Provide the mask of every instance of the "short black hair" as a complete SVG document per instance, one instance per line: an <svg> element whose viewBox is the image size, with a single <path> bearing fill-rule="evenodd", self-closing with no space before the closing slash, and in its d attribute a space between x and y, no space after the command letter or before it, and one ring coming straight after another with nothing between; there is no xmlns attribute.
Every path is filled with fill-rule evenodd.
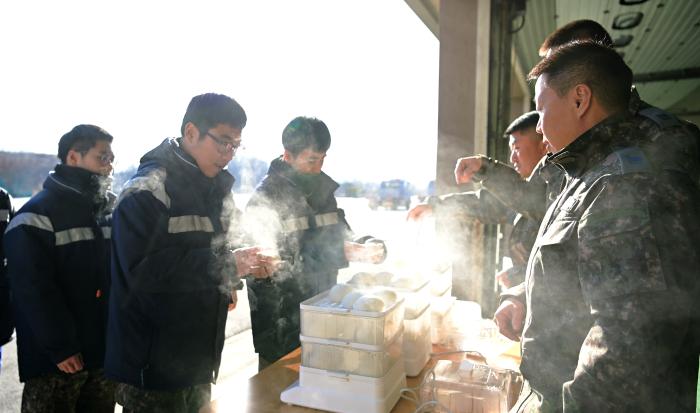
<svg viewBox="0 0 700 413"><path fill-rule="evenodd" d="M243 129L247 121L247 117L243 107L233 99L223 94L210 93L206 93L192 98L188 106L181 125L181 133L184 137L186 123L192 122L200 132L200 139L203 139L206 132L220 124L224 124L239 129Z"/></svg>
<svg viewBox="0 0 700 413"><path fill-rule="evenodd" d="M101 127L89 124L81 124L76 126L60 138L58 146L58 157L63 165L66 163L67 155L70 150L74 150L84 155L99 141L106 141L110 143L113 141L113 137Z"/></svg>
<svg viewBox="0 0 700 413"><path fill-rule="evenodd" d="M282 135L282 141L284 149L295 156L306 149L310 149L316 152L325 152L329 149L331 142L331 138L329 130L324 122L316 118L304 117L295 117L284 129Z"/></svg>
<svg viewBox="0 0 700 413"><path fill-rule="evenodd" d="M540 47L539 54L542 57L546 55L548 50L556 48L575 40L590 40L598 42L608 47L612 47L613 42L612 38L602 25L595 21L587 19L583 19L573 21L559 28L550 34L544 41Z"/></svg>
<svg viewBox="0 0 700 413"><path fill-rule="evenodd" d="M573 87L578 84L586 84L590 89L603 108L612 113L627 109L630 97L633 74L620 55L611 48L597 42L589 41L574 41L555 49L529 72L528 80L535 80L542 75L548 74L548 84L559 96L563 96Z"/></svg>
<svg viewBox="0 0 700 413"><path fill-rule="evenodd" d="M509 137L512 133L521 131L525 131L530 129L535 128L539 120L539 113L536 111L531 111L521 115L513 121L509 125L504 133L504 137Z"/></svg>

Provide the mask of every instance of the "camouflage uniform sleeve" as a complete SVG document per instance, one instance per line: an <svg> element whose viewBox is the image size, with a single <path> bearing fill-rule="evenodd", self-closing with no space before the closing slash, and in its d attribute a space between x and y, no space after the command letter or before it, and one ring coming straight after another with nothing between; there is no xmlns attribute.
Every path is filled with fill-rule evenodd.
<svg viewBox="0 0 700 413"><path fill-rule="evenodd" d="M673 365L674 354L687 330L687 319L684 315L688 308L688 297L667 282L660 242L674 239L674 227L660 228L653 223L654 212L662 213L655 191L658 186L648 174L633 173L600 178L587 193L588 199L594 199L582 214L578 228L578 270L583 297L589 306L593 322L580 349L577 367L572 380L563 384L564 412L625 411L628 405L653 406L664 389L659 389L659 377L665 377L664 369Z"/></svg>
<svg viewBox="0 0 700 413"><path fill-rule="evenodd" d="M477 219L484 223L504 223L509 217L510 209L502 202L486 190L482 190L449 194L441 196L432 196L428 198L428 204L436 211L446 212L450 215L461 215Z"/></svg>
<svg viewBox="0 0 700 413"><path fill-rule="evenodd" d="M541 163L534 170L529 180L525 180L511 167L498 161L484 157L482 167L474 177L475 181L481 181L482 186L508 207L529 219L541 221L546 211L546 201L547 183L540 177Z"/></svg>

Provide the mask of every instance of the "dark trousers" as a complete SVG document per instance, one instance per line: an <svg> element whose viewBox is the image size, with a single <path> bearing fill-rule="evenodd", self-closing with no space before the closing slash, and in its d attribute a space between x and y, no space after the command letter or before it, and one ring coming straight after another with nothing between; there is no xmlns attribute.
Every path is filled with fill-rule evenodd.
<svg viewBox="0 0 700 413"><path fill-rule="evenodd" d="M22 413L113 413L115 405L114 398L114 392L115 384L104 377L103 370L82 371L74 374L58 373L52 373L26 381L23 391L21 409Z"/></svg>
<svg viewBox="0 0 700 413"><path fill-rule="evenodd" d="M201 408L209 403L211 399L211 384L201 384L174 391L166 391L148 390L122 383L117 384L115 396L117 401L123 408L123 413L197 413Z"/></svg>

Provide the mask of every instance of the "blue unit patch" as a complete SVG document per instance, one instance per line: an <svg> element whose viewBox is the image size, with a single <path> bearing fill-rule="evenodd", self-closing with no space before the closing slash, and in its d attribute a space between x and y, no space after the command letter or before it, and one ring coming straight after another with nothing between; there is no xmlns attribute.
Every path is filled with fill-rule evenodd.
<svg viewBox="0 0 700 413"><path fill-rule="evenodd" d="M651 170L650 164L642 150L636 147L629 147L615 151L611 156L615 157L618 165L622 174L630 173L645 172Z"/></svg>

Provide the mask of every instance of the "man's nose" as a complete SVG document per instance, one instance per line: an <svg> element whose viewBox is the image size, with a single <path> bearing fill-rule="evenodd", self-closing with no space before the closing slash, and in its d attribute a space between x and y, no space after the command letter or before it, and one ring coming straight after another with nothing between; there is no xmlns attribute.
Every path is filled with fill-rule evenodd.
<svg viewBox="0 0 700 413"><path fill-rule="evenodd" d="M540 117L537 123L536 128L536 133L541 134L543 134L542 129L542 118Z"/></svg>

